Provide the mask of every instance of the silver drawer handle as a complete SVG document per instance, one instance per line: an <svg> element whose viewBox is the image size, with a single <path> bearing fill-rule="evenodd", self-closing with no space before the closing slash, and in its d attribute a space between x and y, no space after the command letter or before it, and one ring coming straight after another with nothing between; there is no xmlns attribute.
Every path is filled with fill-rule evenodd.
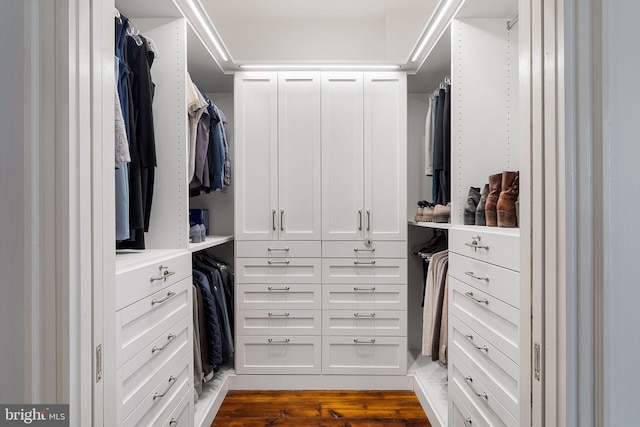
<svg viewBox="0 0 640 427"><path fill-rule="evenodd" d="M489 282L489 277L481 277L477 276L471 271L465 271L465 274L470 277L474 279Z"/></svg>
<svg viewBox="0 0 640 427"><path fill-rule="evenodd" d="M288 247L282 248L274 248L268 247L268 250L269 252L274 251L283 251L288 252L290 249Z"/></svg>
<svg viewBox="0 0 640 427"><path fill-rule="evenodd" d="M373 265L377 262L374 260L368 261L364 261L354 260L354 264L357 265Z"/></svg>
<svg viewBox="0 0 640 427"><path fill-rule="evenodd" d="M276 340L269 338L268 341L269 343L276 344L285 344L290 342L290 339L287 338L282 340Z"/></svg>
<svg viewBox="0 0 640 427"><path fill-rule="evenodd" d="M356 338L356 339L352 340L357 344L373 344L375 343L375 339L371 339L366 341L362 341Z"/></svg>
<svg viewBox="0 0 640 427"><path fill-rule="evenodd" d="M366 249L354 248L354 251L357 252L375 252L376 249L374 248Z"/></svg>
<svg viewBox="0 0 640 427"><path fill-rule="evenodd" d="M289 291L290 289L290 287L286 286L285 287L277 288L270 286L268 286L268 290L271 291Z"/></svg>
<svg viewBox="0 0 640 427"><path fill-rule="evenodd" d="M479 350L484 351L488 353L489 350L487 346L485 345L480 347L476 345L475 344L473 341L473 336L471 335L465 335L465 338L470 342L471 342L474 347Z"/></svg>
<svg viewBox="0 0 640 427"><path fill-rule="evenodd" d="M159 347L155 346L154 346L151 351L153 355L154 354L159 351L161 351L170 343L176 338L176 335L172 334L169 334L167 337L167 342L163 345Z"/></svg>
<svg viewBox="0 0 640 427"><path fill-rule="evenodd" d="M375 313L365 314L358 313L354 313L354 317L360 317L371 318L375 317Z"/></svg>
<svg viewBox="0 0 640 427"><path fill-rule="evenodd" d="M472 426L472 419L468 417L464 422L465 426L470 427Z"/></svg>
<svg viewBox="0 0 640 427"><path fill-rule="evenodd" d="M280 261L276 261L268 260L268 264L271 265L282 264L286 265L290 264L290 261L288 260Z"/></svg>
<svg viewBox="0 0 640 427"><path fill-rule="evenodd" d="M169 423L169 426L172 427L178 425L178 421L172 418Z"/></svg>
<svg viewBox="0 0 640 427"><path fill-rule="evenodd" d="M472 242L470 243L465 243L465 245L470 247L474 249L474 251L477 251L477 249L482 249L489 250L489 246L488 245L484 245L480 244L481 236L477 235L479 236L472 237Z"/></svg>
<svg viewBox="0 0 640 427"><path fill-rule="evenodd" d="M270 317L286 317L290 316L290 313L286 312L282 314L275 314L271 312L269 312L268 315Z"/></svg>
<svg viewBox="0 0 640 427"><path fill-rule="evenodd" d="M477 391L473 385L473 378L471 376L465 377L465 381L469 386L477 397L482 397L486 400L488 400L488 395L486 392L480 393Z"/></svg>
<svg viewBox="0 0 640 427"><path fill-rule="evenodd" d="M176 293L172 291L168 291L166 297L163 298L158 300L152 300L151 303L152 306L156 304L161 304L167 301L176 295Z"/></svg>
<svg viewBox="0 0 640 427"><path fill-rule="evenodd" d="M162 393L155 393L153 396L153 400L155 400L162 397L166 395L175 383L177 380L177 378L173 376L170 376L168 380L170 384L168 388Z"/></svg>
<svg viewBox="0 0 640 427"><path fill-rule="evenodd" d="M375 291L375 286L369 287L359 287L357 286L353 288L355 292L356 291L360 291L362 290L371 291Z"/></svg>
<svg viewBox="0 0 640 427"><path fill-rule="evenodd" d="M150 279L151 282L162 280L166 281L167 278L174 275L175 271L168 270L169 267L160 265L159 268L161 275L159 276L152 276Z"/></svg>
<svg viewBox="0 0 640 427"><path fill-rule="evenodd" d="M466 292L463 294L475 302L480 304L484 304L488 305L489 303L489 302L486 298L482 299L476 299L474 296L473 292Z"/></svg>

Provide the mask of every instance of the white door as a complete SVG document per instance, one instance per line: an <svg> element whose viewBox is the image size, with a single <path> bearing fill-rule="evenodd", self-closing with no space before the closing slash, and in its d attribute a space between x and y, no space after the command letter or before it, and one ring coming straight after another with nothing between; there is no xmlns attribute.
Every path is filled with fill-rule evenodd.
<svg viewBox="0 0 640 427"><path fill-rule="evenodd" d="M406 202L406 125L407 118L406 77L405 73L364 73L364 159L365 201L365 234L374 240L406 240L407 229Z"/></svg>
<svg viewBox="0 0 640 427"><path fill-rule="evenodd" d="M236 125L235 184L238 188L235 192L235 239L240 240L270 240L278 238L278 177L277 81L277 73L253 72L251 73L237 73L235 77L235 113Z"/></svg>
<svg viewBox="0 0 640 427"><path fill-rule="evenodd" d="M364 220L363 136L363 73L323 73L322 80L322 239L327 240L360 240L363 236Z"/></svg>
<svg viewBox="0 0 640 427"><path fill-rule="evenodd" d="M278 181L279 207L278 216L280 240L321 240L321 188L320 107L320 72L296 72L294 73L279 73L278 90Z"/></svg>

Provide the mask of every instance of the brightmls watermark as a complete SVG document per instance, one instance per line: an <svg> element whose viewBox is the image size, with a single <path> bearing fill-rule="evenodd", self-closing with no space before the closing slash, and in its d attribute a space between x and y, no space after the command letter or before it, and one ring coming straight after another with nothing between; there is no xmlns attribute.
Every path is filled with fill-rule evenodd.
<svg viewBox="0 0 640 427"><path fill-rule="evenodd" d="M40 427L69 427L69 405L0 405L0 427L6 427L28 425L32 425Z"/></svg>

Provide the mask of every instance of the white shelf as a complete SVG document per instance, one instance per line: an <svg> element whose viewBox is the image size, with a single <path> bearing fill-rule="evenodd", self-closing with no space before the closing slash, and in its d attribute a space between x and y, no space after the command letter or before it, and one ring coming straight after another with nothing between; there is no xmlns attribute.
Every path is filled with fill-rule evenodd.
<svg viewBox="0 0 640 427"><path fill-rule="evenodd" d="M188 248L191 252L195 252L203 250L209 248L221 245L234 240L234 236L216 236L212 235L210 236L206 236L205 242L197 243L189 243Z"/></svg>
<svg viewBox="0 0 640 427"><path fill-rule="evenodd" d="M228 380L230 375L235 375L234 369L230 366L225 365L216 373L214 379L208 383L203 384L203 392L195 402L194 417L194 426L199 427L207 427L211 426L216 415L229 389Z"/></svg>
<svg viewBox="0 0 640 427"><path fill-rule="evenodd" d="M452 224L448 223L426 222L419 222L411 221L412 220L408 221L409 225L411 225L425 228L442 229L450 229L452 228Z"/></svg>
<svg viewBox="0 0 640 427"><path fill-rule="evenodd" d="M425 356L421 356L415 357L410 354L409 366L409 375L413 375L415 380L415 392L421 403L430 423L434 427L448 427L448 383L447 368L443 367L438 363L431 360L431 357Z"/></svg>
<svg viewBox="0 0 640 427"><path fill-rule="evenodd" d="M116 251L116 275L133 268L138 268L142 265L156 260L157 259L170 257L181 253L185 253L185 249L148 249L144 250L120 250Z"/></svg>

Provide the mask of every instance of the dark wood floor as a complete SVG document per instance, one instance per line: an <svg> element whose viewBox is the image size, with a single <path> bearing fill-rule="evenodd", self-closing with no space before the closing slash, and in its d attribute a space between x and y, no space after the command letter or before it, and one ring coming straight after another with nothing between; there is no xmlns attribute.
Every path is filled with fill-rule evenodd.
<svg viewBox="0 0 640 427"><path fill-rule="evenodd" d="M431 427L429 422L415 394L409 391L229 391L211 427L255 427L272 426L305 427L373 427L377 426L392 427Z"/></svg>

